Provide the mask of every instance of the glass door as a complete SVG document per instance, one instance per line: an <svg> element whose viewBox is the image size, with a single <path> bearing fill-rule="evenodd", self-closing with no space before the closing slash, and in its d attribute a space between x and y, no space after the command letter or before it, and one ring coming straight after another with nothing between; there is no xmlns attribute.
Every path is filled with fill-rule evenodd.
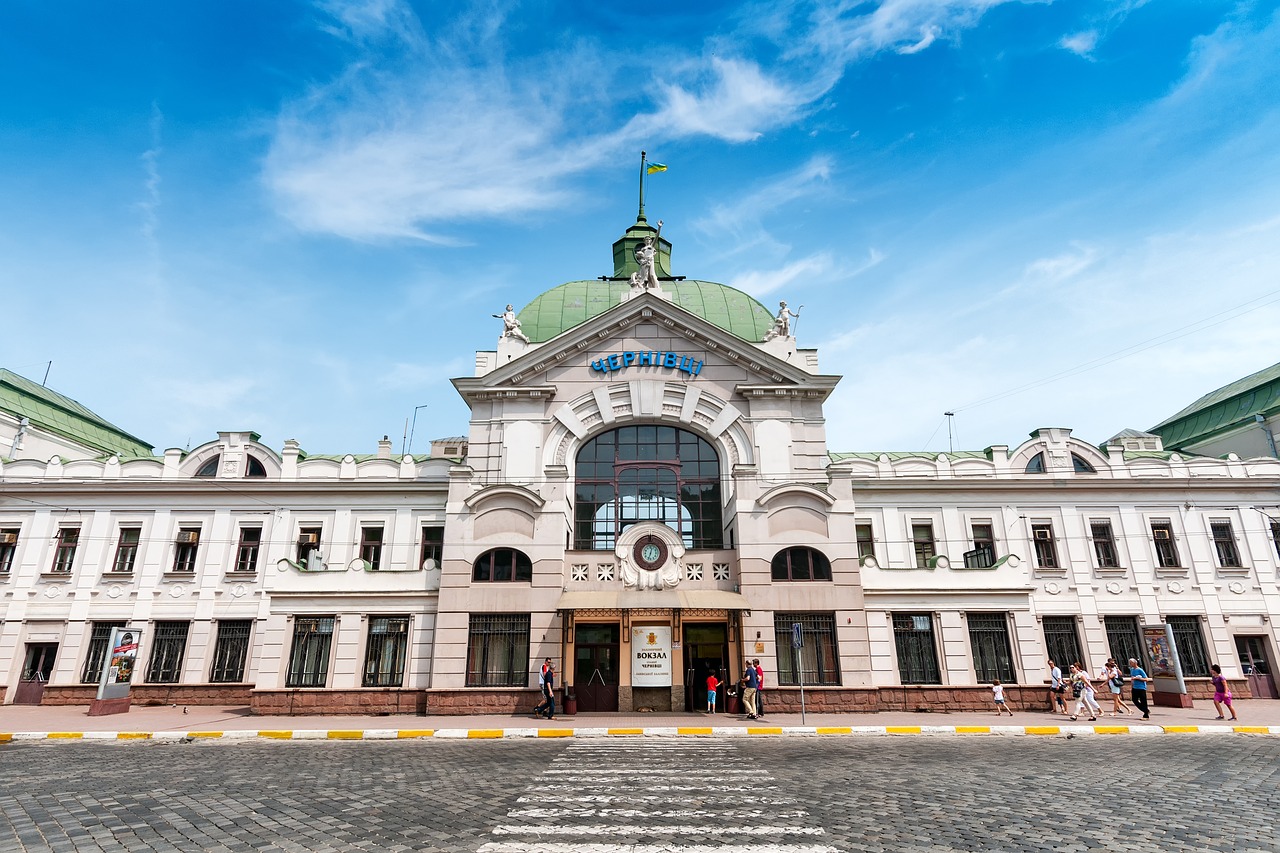
<svg viewBox="0 0 1280 853"><path fill-rule="evenodd" d="M572 685L578 701L579 712L597 712L618 711L620 627L616 624L578 624L575 628L575 665Z"/></svg>

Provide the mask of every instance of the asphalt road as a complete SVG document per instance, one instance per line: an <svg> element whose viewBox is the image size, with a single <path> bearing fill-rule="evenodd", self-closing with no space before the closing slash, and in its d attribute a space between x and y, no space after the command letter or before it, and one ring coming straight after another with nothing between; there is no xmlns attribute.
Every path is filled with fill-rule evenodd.
<svg viewBox="0 0 1280 853"><path fill-rule="evenodd" d="M1271 737L1166 735L1057 738L958 736L691 739L683 738L472 741L138 742L14 743L0 747L0 851L450 851L571 853L766 853L832 853L836 851L1280 851L1280 739Z"/></svg>

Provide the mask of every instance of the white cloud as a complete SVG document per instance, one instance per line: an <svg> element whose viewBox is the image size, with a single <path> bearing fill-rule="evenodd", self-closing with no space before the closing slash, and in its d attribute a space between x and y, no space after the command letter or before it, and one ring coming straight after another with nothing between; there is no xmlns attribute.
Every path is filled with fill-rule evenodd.
<svg viewBox="0 0 1280 853"><path fill-rule="evenodd" d="M730 280L729 285L757 297L768 294L783 288L802 276L826 276L831 270L833 265L830 255L826 253L819 253L795 261L778 269L770 270L757 270L739 274Z"/></svg>
<svg viewBox="0 0 1280 853"><path fill-rule="evenodd" d="M1098 257L1098 249L1074 243L1072 250L1052 257L1040 258L1028 264L1025 271L1025 278L1034 281L1056 284L1074 277L1094 264Z"/></svg>
<svg viewBox="0 0 1280 853"><path fill-rule="evenodd" d="M830 157L815 156L791 171L782 174L757 186L735 199L714 205L706 215L693 223L694 228L706 235L713 235L718 244L731 247L729 253L751 248L759 254L785 255L789 248L779 243L767 232L762 224L763 217L795 201L823 191L831 178L832 164Z"/></svg>
<svg viewBox="0 0 1280 853"><path fill-rule="evenodd" d="M1085 58L1091 59L1099 38L1099 33L1095 30L1089 30L1065 36L1059 41L1059 47Z"/></svg>
<svg viewBox="0 0 1280 853"><path fill-rule="evenodd" d="M865 3L839 3L817 9L814 15L815 25L810 37L811 44L848 62L856 61L885 50L908 54L924 50L937 40L955 38L961 31L973 27L988 10L1008 2L1037 2L1037 0L886 0L868 11Z"/></svg>

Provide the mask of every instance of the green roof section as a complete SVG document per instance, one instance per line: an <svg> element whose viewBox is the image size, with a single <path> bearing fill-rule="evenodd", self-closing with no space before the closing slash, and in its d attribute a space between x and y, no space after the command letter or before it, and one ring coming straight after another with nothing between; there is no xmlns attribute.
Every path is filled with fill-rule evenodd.
<svg viewBox="0 0 1280 853"><path fill-rule="evenodd" d="M522 330L534 343L545 342L620 304L630 289L628 281L598 280L570 281L543 293L518 312ZM762 304L748 294L726 285L701 280L668 280L660 282L662 289L669 294L673 303L744 340L758 343L773 326L774 317Z"/></svg>
<svg viewBox="0 0 1280 853"><path fill-rule="evenodd" d="M1280 364L1276 364L1220 388L1203 396L1187 407L1148 431L1160 436L1166 449L1180 449L1251 423L1256 415L1268 417L1280 411Z"/></svg>
<svg viewBox="0 0 1280 853"><path fill-rule="evenodd" d="M101 452L131 457L154 457L153 446L106 421L76 401L5 369L0 368L0 409L20 418L25 417L34 426Z"/></svg>

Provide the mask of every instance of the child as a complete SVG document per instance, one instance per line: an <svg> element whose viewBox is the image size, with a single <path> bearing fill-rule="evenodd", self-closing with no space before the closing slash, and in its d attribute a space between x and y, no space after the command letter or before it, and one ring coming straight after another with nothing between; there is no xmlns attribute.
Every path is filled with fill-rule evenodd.
<svg viewBox="0 0 1280 853"><path fill-rule="evenodd" d="M997 708L996 716L1001 716L1004 712L1008 712L1009 716L1014 716L1012 710L1007 707L1004 696L1004 690L1003 686L999 680L995 679L992 684L993 697Z"/></svg>
<svg viewBox="0 0 1280 853"><path fill-rule="evenodd" d="M707 691L707 704L706 713L715 713L715 707L719 682L717 678L714 674L710 674L707 679L706 683Z"/></svg>

